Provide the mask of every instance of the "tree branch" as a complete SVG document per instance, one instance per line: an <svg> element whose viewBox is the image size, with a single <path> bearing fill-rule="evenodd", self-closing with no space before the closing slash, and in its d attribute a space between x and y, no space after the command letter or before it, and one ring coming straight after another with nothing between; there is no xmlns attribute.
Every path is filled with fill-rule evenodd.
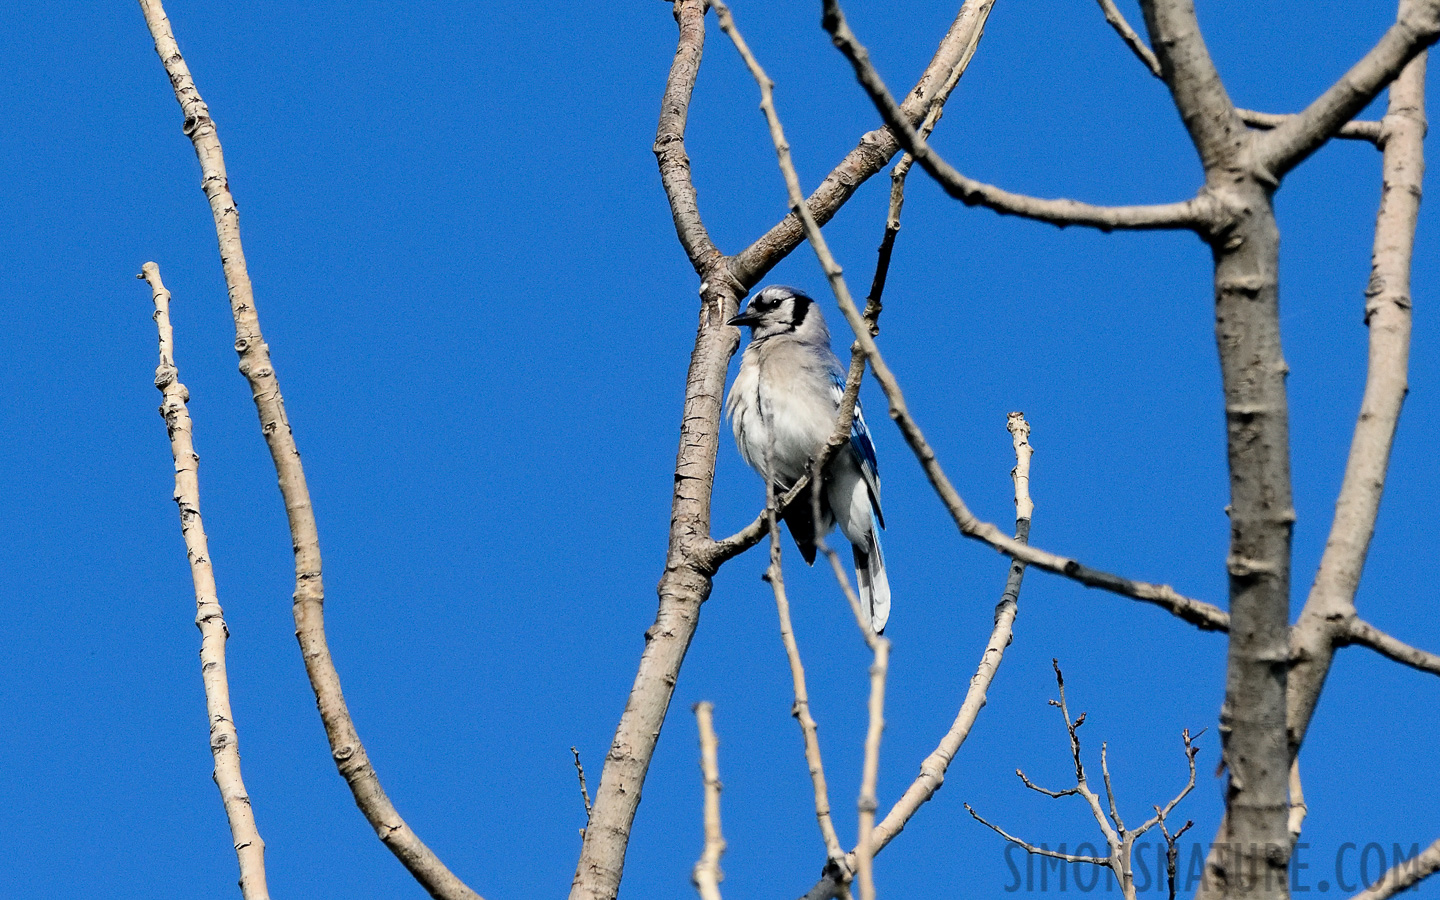
<svg viewBox="0 0 1440 900"><path fill-rule="evenodd" d="M720 255L701 219L684 139L689 105L702 57L705 34L703 6L697 16L691 7L675 2L674 13L679 31L679 40L662 99L655 142L653 148L679 240L696 271L703 276L706 270Z"/></svg>
<svg viewBox="0 0 1440 900"><path fill-rule="evenodd" d="M1338 638L1338 645L1356 644L1367 647L1394 661L1410 666L1418 670L1440 675L1440 656L1405 644L1363 620L1356 618L1350 621L1348 631Z"/></svg>
<svg viewBox="0 0 1440 900"><path fill-rule="evenodd" d="M139 277L151 287L159 340L159 362L154 383L164 397L160 412L166 423L175 466L174 500L177 504L193 581L197 607L196 624L202 635L200 657L214 767L213 775L227 817L240 870L240 885L244 900L269 900L264 862L264 846L255 821L252 804L242 778L237 732L230 701L225 651L228 632L219 600L201 514L198 481L198 457L193 446L193 425L186 406L190 393L180 381L174 358L173 330L169 315L170 293L163 285L157 264L146 262Z"/></svg>
<svg viewBox="0 0 1440 900"><path fill-rule="evenodd" d="M721 783L719 778L718 759L718 742L713 725L713 705L709 701L697 703L694 708L700 734L701 762L704 786L704 825L705 841L703 853L693 870L692 879L702 900L721 900L719 884L723 878L719 863L726 847L721 827L720 806Z"/></svg>
<svg viewBox="0 0 1440 900"><path fill-rule="evenodd" d="M767 493L771 502L769 518L770 548L770 563L763 577L771 585L776 603L782 639L791 673L794 696L792 715L801 727L806 761L812 783L816 816L829 859L839 858L843 853L832 819L822 758L818 741L818 726L810 712L804 669L794 634L783 578L778 514L773 504L775 485L767 480ZM719 0L710 0L724 28L728 12Z"/></svg>
<svg viewBox="0 0 1440 900"><path fill-rule="evenodd" d="M1052 660L1060 698L1048 702L1059 709L1065 722L1075 774L1075 787L1059 791L1052 791L1036 786L1017 768L1016 773L1027 787L1052 798L1075 795L1085 800L1109 850L1108 858L1086 857L1077 859L1045 849L1037 848L1009 834L981 817L966 803L965 808L978 820L1008 840L1035 854L1104 866L1110 869L1118 881L1124 900L1136 900L1133 863L1135 841L1158 823L1165 835L1170 852L1167 857L1173 895L1176 854L1175 843L1183 832L1190 827L1189 823L1173 836L1165 827L1166 816L1192 791L1196 780L1195 749L1188 729L1182 733L1189 772L1187 785L1163 807L1155 806L1155 816L1134 830L1127 829L1120 814L1108 767L1108 746L1102 742L1101 759L1108 814L1096 792L1089 787L1081 753L1078 730L1085 722L1085 713L1072 720L1068 711L1062 673L1057 660Z"/></svg>
<svg viewBox="0 0 1440 900"><path fill-rule="evenodd" d="M631 690L605 761L571 890L571 900L615 900L633 823L648 770L688 647L698 626L700 609L713 588L711 577L719 563L711 552L710 513L725 380L729 361L739 343L739 330L724 324L735 312L744 289L730 274L728 259L712 253L696 227L700 221L683 149L684 128L704 26L705 0L675 0L674 9L679 31L676 65L672 65L657 130L661 146L662 179L683 245L701 280L699 321L688 372L680 425L665 568L657 588L658 606L655 622L645 633L646 642Z"/></svg>
<svg viewBox="0 0 1440 900"><path fill-rule="evenodd" d="M1032 854L1058 859L1072 863L1087 863L1103 867L1108 866L1108 860L1104 858L1066 854L1032 845L1012 835L980 816L969 804L965 802L964 807L972 816L975 820L988 827L1008 841L1021 847Z"/></svg>
<svg viewBox="0 0 1440 900"><path fill-rule="evenodd" d="M1364 141L1378 146L1381 140L1382 126L1381 122L1372 120L1352 120L1344 124L1333 136L1337 138ZM1278 114L1242 109L1236 111L1244 123L1253 128L1267 130L1275 128L1294 118L1294 114Z"/></svg>
<svg viewBox="0 0 1440 900"><path fill-rule="evenodd" d="M1365 388L1330 531L1315 580L1290 637L1290 653L1294 661L1287 684L1287 728L1291 759L1295 759L1310 723L1338 644L1358 642L1351 624L1356 616L1354 603L1376 523L1394 439L1408 385L1408 363L1412 323L1410 275L1424 170L1426 56L1422 54L1411 61L1391 86L1383 130L1382 190L1376 221L1371 273L1365 296L1364 319L1368 328L1368 359Z"/></svg>
<svg viewBox="0 0 1440 900"><path fill-rule="evenodd" d="M1164 78L1159 61L1149 47L1130 25L1112 0L1097 0L1107 21L1137 57L1156 78ZM1351 121L1346 123L1332 136L1340 138L1365 141L1377 145L1380 137L1380 123L1376 121ZM1272 129L1292 119L1291 115L1267 113L1240 108L1235 111L1244 123L1253 128Z"/></svg>
<svg viewBox="0 0 1440 900"><path fill-rule="evenodd" d="M1081 225L1107 231L1119 229L1183 229L1203 231L1216 227L1217 212L1206 195L1171 204L1132 206L1099 206L1066 199L1045 199L1013 193L966 177L957 171L934 151L909 122L869 60L868 53L849 29L837 0L824 0L824 26L835 44L854 67L857 77L900 145L952 196L969 205L980 205L999 213L1029 218L1058 226Z"/></svg>
<svg viewBox="0 0 1440 900"><path fill-rule="evenodd" d="M1113 0L1098 0L1100 6L1106 20L1136 56L1156 78L1163 78L1160 64L1154 53L1129 24L1116 6Z"/></svg>
<svg viewBox="0 0 1440 900"><path fill-rule="evenodd" d="M1390 869L1375 883L1354 896L1350 900L1385 900L1412 887L1431 875L1440 870L1440 840L1437 840L1414 858L1398 863Z"/></svg>
<svg viewBox="0 0 1440 900"><path fill-rule="evenodd" d="M873 857L875 852L874 823L877 806L876 789L880 745L884 726L883 710L890 641L882 636L874 636L871 642L874 656L870 669L871 689L868 707L869 718L865 744L861 786L858 802L858 824L859 840L856 852L856 866L861 900L874 900Z"/></svg>
<svg viewBox="0 0 1440 900"><path fill-rule="evenodd" d="M293 609L298 641L337 768L349 786L357 804L382 841L432 896L447 900L478 900L478 895L453 874L404 822L383 790L349 714L325 636L323 620L323 588L318 532L299 454L285 411L272 361L262 335L240 237L237 207L229 190L222 150L214 123L179 50L160 0L139 0L145 19L184 115L184 131L194 145L202 169L202 186L212 209L235 326L239 369L249 382L285 504L295 555L296 586Z"/></svg>
<svg viewBox="0 0 1440 900"><path fill-rule="evenodd" d="M1398 19L1371 50L1335 83L1303 111L1257 139L1255 156L1258 164L1278 179L1308 157L1372 100L1383 88L1394 80L1409 61L1440 37L1440 2L1432 0L1402 0Z"/></svg>

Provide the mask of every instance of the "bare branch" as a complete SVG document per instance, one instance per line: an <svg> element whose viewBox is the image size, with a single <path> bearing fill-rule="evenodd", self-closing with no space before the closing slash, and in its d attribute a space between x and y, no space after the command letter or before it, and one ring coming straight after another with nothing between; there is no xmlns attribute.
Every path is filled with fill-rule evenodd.
<svg viewBox="0 0 1440 900"><path fill-rule="evenodd" d="M702 900L720 900L719 882L724 879L719 864L726 847L721 827L720 806L721 783L719 778L718 759L718 739L713 728L713 705L709 701L697 703L694 708L700 734L701 763L704 785L704 825L705 841L703 853L693 870L692 879Z"/></svg>
<svg viewBox="0 0 1440 900"><path fill-rule="evenodd" d="M648 630L633 685L605 759L570 894L571 900L614 900L618 890L636 810L686 653L697 629L702 605L713 588L712 577L719 563L711 552L711 506L725 382L729 362L739 343L739 330L724 324L735 312L744 289L729 273L728 260L716 255L706 260L704 247L693 243L686 253L701 247L690 259L700 270L700 307L694 348L691 355L680 422L666 560L657 590L659 602L654 622ZM704 27L705 0L676 0L673 6L681 29L677 58L683 58ZM686 197L690 189L677 167L663 179L674 209L693 209ZM688 100L688 93L676 87L691 78L689 63L672 67L667 97ZM683 137L685 117L662 107L660 134ZM664 141L672 152L682 149L672 140ZM688 212L677 223L677 231L686 227Z"/></svg>
<svg viewBox="0 0 1440 900"><path fill-rule="evenodd" d="M577 748L572 745L571 749L577 774L588 825L592 808L584 771ZM580 832L582 839L586 830L582 828Z"/></svg>
<svg viewBox="0 0 1440 900"><path fill-rule="evenodd" d="M1138 58L1157 79L1163 77L1160 64L1154 53L1129 24L1116 6L1113 0L1098 0L1106 20Z"/></svg>
<svg viewBox="0 0 1440 900"><path fill-rule="evenodd" d="M1051 798L1057 799L1061 797L1077 795L1079 792L1079 787L1074 787L1058 791L1053 791L1039 786L1035 784L1025 775L1021 769L1017 768L1016 775L1021 779L1023 784L1028 788Z"/></svg>
<svg viewBox="0 0 1440 900"><path fill-rule="evenodd" d="M1340 636L1339 641L1340 645L1351 644L1358 644L1369 648L1392 660L1432 674L1440 675L1440 656L1411 646L1400 641L1363 620L1357 618L1351 620L1347 633Z"/></svg>
<svg viewBox="0 0 1440 900"><path fill-rule="evenodd" d="M664 189L670 204L678 239L697 272L702 275L720 254L710 238L699 213L697 193L693 183L684 138L689 105L702 57L705 33L703 5L695 15L695 8L676 2L674 12L679 31L679 40L662 99L654 148Z"/></svg>
<svg viewBox="0 0 1440 900"><path fill-rule="evenodd" d="M1424 168L1426 57L1414 58L1391 86L1383 126L1382 190L1376 221L1371 273L1365 296L1364 319L1368 327L1368 362L1365 387L1330 531L1315 580L1290 637L1290 655L1294 661L1287 682L1287 728L1292 759L1297 757L1338 644L1367 642L1350 626L1356 615L1354 603L1377 518L1396 430L1408 385L1408 366L1412 321L1410 277ZM1383 653L1382 641L1368 644Z"/></svg>
<svg viewBox="0 0 1440 900"><path fill-rule="evenodd" d="M1161 824L1163 829L1163 823L1173 810L1194 788L1196 781L1196 768L1195 759L1200 749L1192 745L1192 738L1187 728L1181 733L1189 769L1189 776L1186 786L1171 800L1162 808L1156 807L1156 815L1144 823L1133 832L1133 837L1139 837L1157 824Z"/></svg>
<svg viewBox="0 0 1440 900"><path fill-rule="evenodd" d="M1398 863L1390 869L1373 884L1354 896L1351 900L1385 900L1412 887L1431 875L1440 870L1440 840L1437 840L1415 857Z"/></svg>
<svg viewBox="0 0 1440 900"><path fill-rule="evenodd" d="M1087 863L1095 865L1108 867L1109 863L1107 859L1097 857L1066 854L1032 845L1012 835L980 816L967 802L964 807L977 821L990 828L1005 839L1021 847L1032 854L1054 858L1073 863Z"/></svg>
<svg viewBox="0 0 1440 900"><path fill-rule="evenodd" d="M835 44L852 64L860 81L887 125L905 150L952 196L969 205L980 205L999 213L1019 216L1060 226L1081 225L1107 231L1119 229L1183 229L1204 231L1215 227L1217 212L1206 194L1177 203L1135 206L1099 206L1066 199L1045 199L1013 193L966 177L953 168L935 152L909 122L869 60L868 53L848 27L837 0L824 0L824 25Z"/></svg>
<svg viewBox="0 0 1440 900"><path fill-rule="evenodd" d="M184 115L184 130L194 145L202 170L202 187L210 203L217 230L221 258L235 324L239 368L249 382L287 511L295 557L296 585L293 608L298 641L337 768L349 786L357 804L382 841L433 897L476 900L479 896L450 871L404 822L383 790L349 714L325 636L323 620L323 587L318 532L299 454L285 411L274 367L262 335L240 237L237 206L229 188L217 129L181 54L160 0L140 0L141 9Z"/></svg>
<svg viewBox="0 0 1440 900"><path fill-rule="evenodd" d="M1107 21L1137 57L1156 78L1163 78L1163 73L1159 61L1149 47L1130 25L1112 0L1098 0ZM1333 137L1365 141L1375 145L1379 142L1381 129L1379 121L1351 121L1345 123ZM1294 117L1289 115L1268 113L1240 108L1235 111L1244 123L1253 128L1268 130L1279 126Z"/></svg>
<svg viewBox="0 0 1440 900"><path fill-rule="evenodd" d="M173 331L169 315L170 293L163 285L157 264L146 262L139 277L151 287L159 340L159 362L154 383L164 397L160 410L169 434L175 467L174 499L177 504L193 581L197 607L196 624L202 635L200 658L214 768L213 776L227 817L240 870L240 885L244 900L268 900L263 843L255 821L252 804L242 778L237 732L230 701L225 651L228 632L219 599L200 508L197 455L193 443L193 426L187 407L189 392L180 381L174 358Z"/></svg>
<svg viewBox="0 0 1440 900"><path fill-rule="evenodd" d="M1345 123L1332 137L1363 141L1376 145L1380 143L1382 128L1382 122L1370 120L1353 120ZM1253 128L1267 130L1275 128L1292 119L1294 115L1267 113L1241 108L1236 111L1244 123Z"/></svg>
<svg viewBox="0 0 1440 900"><path fill-rule="evenodd" d="M818 739L818 727L810 712L805 675L793 629L783 578L781 543L774 493L774 484L767 479L767 497L769 508L770 562L763 578L773 586L782 639L790 668L795 699L791 714L801 726L806 761L812 783L817 821L829 860L844 856L832 819L827 786ZM710 0L728 34L734 29L727 24L728 11L718 0ZM773 470L767 460L767 470Z"/></svg>
<svg viewBox="0 0 1440 900"><path fill-rule="evenodd" d="M1372 100L1388 84L1397 77L1406 64L1440 37L1440 3L1435 0L1414 0L1400 3L1400 16L1370 51L1336 82L1302 112L1259 138L1256 143L1256 162L1278 179L1308 157Z"/></svg>
<svg viewBox="0 0 1440 900"><path fill-rule="evenodd" d="M890 645L889 639L877 635L873 641L874 659L870 669L871 689L868 707L869 719L866 738L861 788L858 803L858 821L859 841L856 852L856 868L861 900L874 900L873 860L875 845L873 832L875 815L877 807L876 790L880 744L884 725L883 714L885 686Z"/></svg>
<svg viewBox="0 0 1440 900"><path fill-rule="evenodd" d="M902 110L910 122L919 121L933 109L942 106L972 59L995 0L965 0L925 71L902 105ZM818 223L826 223L866 180L882 169L900 148L895 137L888 129L881 128L862 135L857 147L826 176L806 202L811 215ZM751 287L804 240L804 230L798 216L793 212L730 261L730 270L734 279L744 286Z"/></svg>
<svg viewBox="0 0 1440 900"><path fill-rule="evenodd" d="M1126 829L1119 815L1108 766L1108 742L1102 742L1102 750L1101 754L1103 781L1109 806L1109 815L1115 826L1122 834Z"/></svg>
<svg viewBox="0 0 1440 900"><path fill-rule="evenodd" d="M1178 849L1178 842L1180 837L1194 825L1193 821L1188 820L1176 833L1170 834L1162 816L1159 823L1167 845L1166 856L1166 866L1168 886L1168 900L1175 900L1176 896ZM1156 807L1157 817L1162 812Z"/></svg>

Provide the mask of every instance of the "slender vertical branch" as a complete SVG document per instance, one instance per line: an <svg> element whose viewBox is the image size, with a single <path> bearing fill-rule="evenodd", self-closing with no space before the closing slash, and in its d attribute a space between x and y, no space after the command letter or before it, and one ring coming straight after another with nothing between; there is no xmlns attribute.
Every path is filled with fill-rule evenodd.
<svg viewBox="0 0 1440 900"><path fill-rule="evenodd" d="M713 705L707 701L695 704L694 710L697 720L701 753L701 764L704 786L704 829L705 841L702 856L693 868L692 879L702 900L722 900L718 884L724 879L719 864L726 847L721 827L720 798L722 787L719 776L718 759L718 742L713 723Z"/></svg>
<svg viewBox="0 0 1440 900"><path fill-rule="evenodd" d="M870 670L871 690L868 705L868 724L865 742L861 787L858 802L858 822L859 840L856 852L857 878L861 900L874 900L873 858L875 850L873 827L877 808L876 787L878 776L879 754L884 725L883 710L890 644L890 640L877 635L873 641L873 660Z"/></svg>
<svg viewBox="0 0 1440 900"><path fill-rule="evenodd" d="M770 540L770 561L763 578L771 585L776 603L781 635L791 673L794 696L792 714L801 727L805 758L812 783L816 816L828 859L837 859L844 855L832 818L824 769L818 738L818 725L811 714L804 670L793 628L784 584L778 510L774 482L767 478L767 510ZM717 0L712 0L722 21L726 18ZM767 471L773 471L767 446ZM767 427L767 433L774 435L773 427Z"/></svg>
<svg viewBox="0 0 1440 900"><path fill-rule="evenodd" d="M646 777L686 653L697 628L701 606L711 593L713 575L721 561L711 551L710 512L726 370L739 342L739 330L724 324L736 309L743 290L729 273L727 259L713 252L703 231L683 141L690 100L704 40L705 0L678 0L672 5L679 32L676 55L667 82L656 134L657 158L677 231L691 263L700 276L700 306L695 341L687 374L679 431L665 567L657 587L658 603L654 622L645 633L645 642L632 687L604 763L570 893L571 900L612 900L618 892L632 827Z"/></svg>
<svg viewBox="0 0 1440 900"><path fill-rule="evenodd" d="M1136 56L1156 78L1162 77L1161 66L1155 55L1129 24L1116 6L1113 0L1098 0L1100 6L1106 20Z"/></svg>
<svg viewBox="0 0 1440 900"><path fill-rule="evenodd" d="M174 358L173 331L169 315L170 293L163 285L157 264L146 262L139 277L151 287L159 340L159 361L154 382L164 398L160 411L167 425L175 466L174 499L177 503L193 581L197 607L196 624L202 635L200 655L214 768L213 776L227 817L240 869L240 886L244 900L269 900L264 862L264 844L256 825L251 801L243 783L238 746L238 733L230 704L225 649L228 632L219 600L200 509L198 478L198 454L194 451L192 422L187 409L188 391L180 381Z"/></svg>
<svg viewBox="0 0 1440 900"><path fill-rule="evenodd" d="M239 368L251 387L263 434L274 463L289 522L295 557L296 585L293 608L298 641L337 768L349 786L357 804L382 841L432 896L449 900L474 900L479 896L460 881L410 829L384 793L349 714L325 636L323 620L323 588L318 531L299 454L284 407L274 367L262 335L240 237L238 210L230 191L217 129L181 54L160 0L139 0L145 19L184 115L183 131L192 141L202 169L202 186L212 209L235 326Z"/></svg>
<svg viewBox="0 0 1440 900"><path fill-rule="evenodd" d="M1395 434L1407 388L1412 315L1410 275L1425 163L1423 141L1427 130L1424 85L1427 58L1422 54L1410 63L1391 87L1383 127L1382 189L1375 230L1371 272L1365 296L1364 320L1368 328L1368 362L1365 388L1329 535L1312 587L1290 638L1295 663L1289 675L1287 728L1292 759L1298 754L1330 667L1336 645L1344 642L1357 613L1354 603L1378 515Z"/></svg>

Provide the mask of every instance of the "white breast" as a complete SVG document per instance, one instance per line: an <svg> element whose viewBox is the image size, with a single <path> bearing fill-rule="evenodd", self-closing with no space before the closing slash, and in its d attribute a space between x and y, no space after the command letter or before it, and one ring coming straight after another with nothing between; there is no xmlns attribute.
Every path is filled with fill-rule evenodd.
<svg viewBox="0 0 1440 900"><path fill-rule="evenodd" d="M783 484L791 484L803 475L810 460L831 433L836 409L825 372L817 370L803 347L779 343L771 340L762 356L753 344L746 350L727 405L737 444L745 461L763 475ZM767 445L774 472L767 465Z"/></svg>

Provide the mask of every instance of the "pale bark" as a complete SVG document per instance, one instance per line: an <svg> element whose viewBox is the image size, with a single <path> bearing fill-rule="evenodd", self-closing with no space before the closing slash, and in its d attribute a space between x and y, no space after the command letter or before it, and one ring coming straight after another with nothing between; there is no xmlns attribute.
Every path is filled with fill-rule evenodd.
<svg viewBox="0 0 1440 900"><path fill-rule="evenodd" d="M707 701L695 705L701 752L701 764L704 787L704 849L693 870L692 879L702 900L722 900L719 885L723 877L719 864L726 847L721 826L720 805L721 784L718 765L718 741L713 724L713 705Z"/></svg>
<svg viewBox="0 0 1440 900"><path fill-rule="evenodd" d="M1293 660L1288 693L1288 736L1291 756L1299 753L1337 646L1356 641L1382 651L1405 646L1356 619L1355 598L1378 514L1395 434L1408 384L1407 376L1412 314L1410 274L1424 169L1423 141L1427 127L1424 106L1425 55L1412 60L1390 89L1384 125L1381 199L1377 215L1371 273L1363 310L1370 335L1366 384L1331 528L1315 579L1290 639ZM1415 651L1422 660L1433 655Z"/></svg>
<svg viewBox="0 0 1440 900"><path fill-rule="evenodd" d="M274 367L262 335L240 237L238 211L230 191L217 129L186 65L159 0L139 0L142 10L184 116L183 131L192 140L202 170L201 184L214 216L222 264L235 325L239 369L248 381L276 472L290 527L295 558L296 586L293 602L297 638L335 763L351 790L357 804L380 838L428 892L446 900L478 900L478 895L459 880L409 828L382 789L349 714L324 634L321 562L317 526L298 451L286 414Z"/></svg>
<svg viewBox="0 0 1440 900"><path fill-rule="evenodd" d="M200 658L214 768L213 776L227 817L240 870L240 886L244 900L269 900L264 862L264 844L255 821L252 804L242 778L237 731L230 702L225 647L229 632L223 617L201 512L198 479L199 457L193 445L193 424L187 409L189 392L180 381L174 357L173 330L169 315L170 293L163 285L157 264L146 262L140 275L151 287L159 341L159 361L154 382L164 397L160 412L167 426L175 467L174 499L178 507L194 587L197 611L195 622L202 635Z"/></svg>
<svg viewBox="0 0 1440 900"><path fill-rule="evenodd" d="M1372 885L1352 897L1351 900L1385 900L1411 887L1440 870L1440 840L1437 840L1412 859L1398 863Z"/></svg>

